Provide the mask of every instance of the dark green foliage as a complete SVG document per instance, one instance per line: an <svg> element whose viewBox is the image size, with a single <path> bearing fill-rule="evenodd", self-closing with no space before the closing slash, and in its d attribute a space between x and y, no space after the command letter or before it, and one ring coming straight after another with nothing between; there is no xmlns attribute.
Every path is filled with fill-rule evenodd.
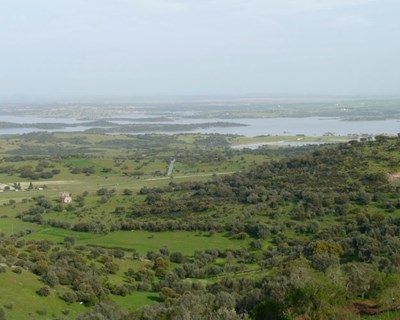
<svg viewBox="0 0 400 320"><path fill-rule="evenodd" d="M174 252L172 253L171 253L170 257L170 261L176 263L180 263L184 262L184 257L181 252Z"/></svg>
<svg viewBox="0 0 400 320"><path fill-rule="evenodd" d="M14 267L10 270L13 270L11 271L17 274L21 274L22 273L22 269L19 267Z"/></svg>
<svg viewBox="0 0 400 320"><path fill-rule="evenodd" d="M251 317L252 315L252 319L257 320L285 320L290 319L286 316L285 311L286 309L284 304L276 301L269 301L267 300L256 306L252 312Z"/></svg>
<svg viewBox="0 0 400 320"><path fill-rule="evenodd" d="M74 245L75 243L75 238L73 237L65 237L64 240L64 242L63 240L65 246L69 246L69 247Z"/></svg>
<svg viewBox="0 0 400 320"><path fill-rule="evenodd" d="M105 302L101 302L97 304L89 311L79 316L76 320L105 320L103 319L112 320L120 320L127 319L127 312L119 307L114 303L110 301Z"/></svg>
<svg viewBox="0 0 400 320"><path fill-rule="evenodd" d="M48 287L43 287L39 288L36 292L39 296L43 296L45 297L50 295L50 291Z"/></svg>
<svg viewBox="0 0 400 320"><path fill-rule="evenodd" d="M310 257L311 263L311 265L313 268L322 272L325 272L328 268L332 266L339 265L340 261L339 257L340 256L327 253L318 253Z"/></svg>
<svg viewBox="0 0 400 320"><path fill-rule="evenodd" d="M0 320L6 320L7 319L4 309L0 307Z"/></svg>
<svg viewBox="0 0 400 320"><path fill-rule="evenodd" d="M128 189L125 189L124 188L123 193L125 196L129 196L133 194L132 190Z"/></svg>
<svg viewBox="0 0 400 320"><path fill-rule="evenodd" d="M61 297L62 299L68 303L73 303L77 301L78 299L78 298L77 294L73 291L67 291L69 292L65 292Z"/></svg>

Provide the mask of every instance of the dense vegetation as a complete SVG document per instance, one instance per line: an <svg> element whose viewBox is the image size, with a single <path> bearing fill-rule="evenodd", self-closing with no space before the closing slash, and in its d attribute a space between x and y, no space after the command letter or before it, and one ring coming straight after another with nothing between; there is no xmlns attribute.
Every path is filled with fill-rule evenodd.
<svg viewBox="0 0 400 320"><path fill-rule="evenodd" d="M0 279L7 282L18 276L21 282L32 281L32 290L26 293L48 302L48 308L30 308L31 318L132 319L351 319L395 311L400 307L400 178L400 138L377 137L375 142L353 142L331 146L284 149L233 150L227 147L233 137L216 136L157 136L117 137L82 135L31 134L15 138L4 138L0 178L12 182L8 191L1 194L4 203L0 225L4 231L0 239ZM1 293L1 315L14 319L21 318L19 305L13 303L13 294L5 298ZM67 187L72 190L74 201L70 204L59 203L58 192ZM163 177L172 157L178 159L173 177ZM61 152L67 147L80 149L76 155ZM46 149L48 143L60 152L32 152ZM63 179L63 185L56 184L59 178Z"/></svg>

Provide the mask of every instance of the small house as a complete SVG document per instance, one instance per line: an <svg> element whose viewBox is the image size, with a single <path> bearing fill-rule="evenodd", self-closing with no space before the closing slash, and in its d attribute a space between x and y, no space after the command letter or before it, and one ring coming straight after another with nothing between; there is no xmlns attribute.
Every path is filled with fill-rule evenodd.
<svg viewBox="0 0 400 320"><path fill-rule="evenodd" d="M63 192L61 193L60 194L60 202L63 203L71 203L72 201L72 197L71 193L67 192Z"/></svg>

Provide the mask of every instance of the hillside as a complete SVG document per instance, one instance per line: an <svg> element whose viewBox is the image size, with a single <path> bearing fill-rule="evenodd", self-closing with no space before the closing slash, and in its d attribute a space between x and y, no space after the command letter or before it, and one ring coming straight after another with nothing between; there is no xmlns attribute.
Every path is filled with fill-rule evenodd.
<svg viewBox="0 0 400 320"><path fill-rule="evenodd" d="M5 284L0 295L0 312L8 319L103 319L141 319L353 319L358 317L396 319L400 305L400 138L377 137L375 142L357 142L297 148L271 148L235 150L229 147L238 137L217 135L129 136L110 136L90 134L46 134L1 137L0 182L3 186L0 225L0 280ZM59 193L63 191L72 192L72 204L60 203ZM172 159L176 161L171 177L165 177Z"/></svg>

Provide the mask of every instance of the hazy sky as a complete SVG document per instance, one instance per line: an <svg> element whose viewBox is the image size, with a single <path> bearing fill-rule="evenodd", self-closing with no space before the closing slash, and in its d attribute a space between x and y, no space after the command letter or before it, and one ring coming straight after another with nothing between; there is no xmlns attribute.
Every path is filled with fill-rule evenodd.
<svg viewBox="0 0 400 320"><path fill-rule="evenodd" d="M400 0L0 0L0 97L44 97L57 98L123 96L194 95L309 94L368 94L373 95L400 94Z"/></svg>

